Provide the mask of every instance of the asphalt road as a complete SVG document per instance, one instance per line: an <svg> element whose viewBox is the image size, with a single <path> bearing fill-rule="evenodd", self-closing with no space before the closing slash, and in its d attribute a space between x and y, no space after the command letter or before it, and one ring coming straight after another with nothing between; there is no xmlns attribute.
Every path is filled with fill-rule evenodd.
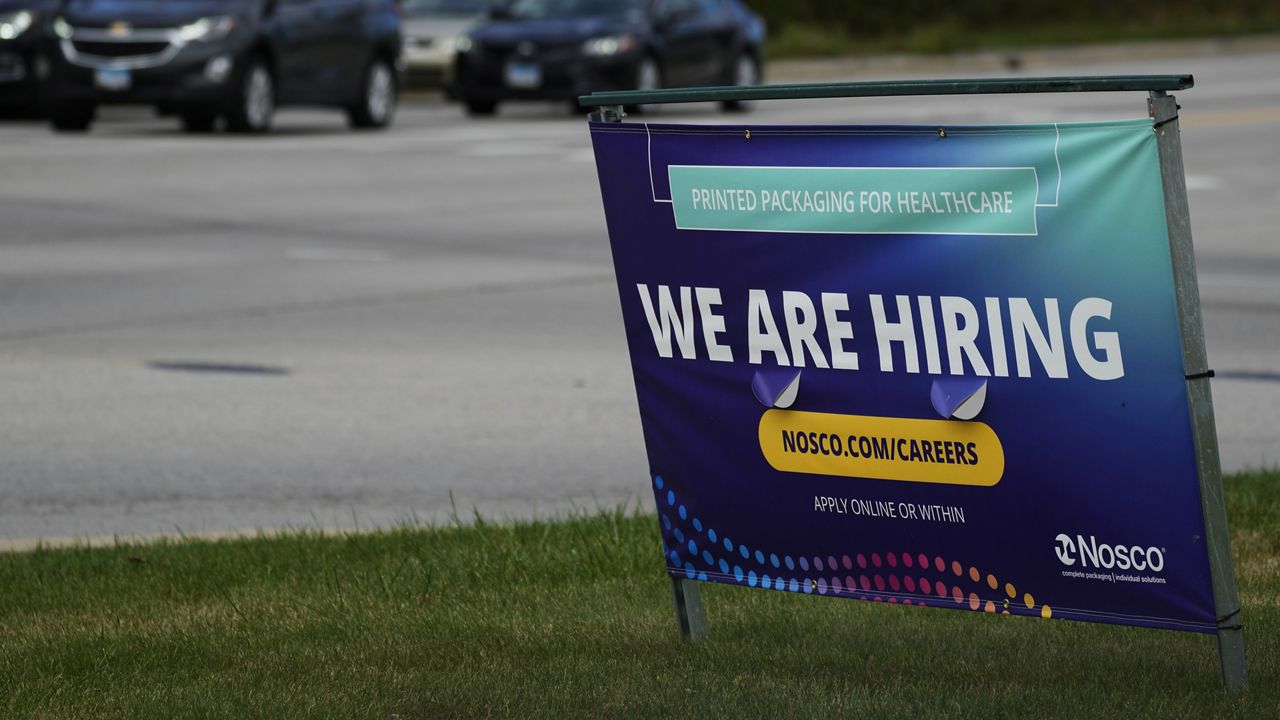
<svg viewBox="0 0 1280 720"><path fill-rule="evenodd" d="M182 136L172 123L132 110L110 112L88 137L54 136L39 124L0 123L0 468L0 540L185 532L206 533L279 526L342 528L462 515L523 516L647 499L646 469L586 123L560 106L515 107L492 120L468 121L455 107L426 103L403 108L392 132L350 134L335 113L284 113L272 137ZM1047 69L1042 74L1194 72L1198 87L1180 94L1189 186L1224 462L1228 470L1274 464L1280 452L1280 112L1280 53ZM750 116L724 116L706 105L663 112L658 119L729 123L856 122L958 123L1086 120L1144 115L1144 97L1124 95L896 99L765 103Z"/></svg>

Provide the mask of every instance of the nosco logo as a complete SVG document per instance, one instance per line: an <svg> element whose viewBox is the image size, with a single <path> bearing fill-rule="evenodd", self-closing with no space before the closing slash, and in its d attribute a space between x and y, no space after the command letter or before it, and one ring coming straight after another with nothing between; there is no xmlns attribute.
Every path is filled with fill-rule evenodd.
<svg viewBox="0 0 1280 720"><path fill-rule="evenodd" d="M1161 548L1151 547L1099 544L1091 534L1086 541L1085 536L1077 534L1074 538L1066 534L1058 534L1055 539L1055 552L1060 562L1068 566L1074 566L1078 561L1083 568L1096 567L1100 568L1159 572L1163 570L1165 562L1164 553Z"/></svg>

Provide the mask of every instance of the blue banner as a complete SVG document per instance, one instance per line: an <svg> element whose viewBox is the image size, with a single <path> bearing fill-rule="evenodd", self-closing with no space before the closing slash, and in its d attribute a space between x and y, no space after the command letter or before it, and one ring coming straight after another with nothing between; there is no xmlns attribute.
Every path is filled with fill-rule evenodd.
<svg viewBox="0 0 1280 720"><path fill-rule="evenodd" d="M881 602L1213 632L1215 620L1155 138L1150 120L1099 123L964 127L727 127L595 122L591 128L667 565L674 577Z"/></svg>

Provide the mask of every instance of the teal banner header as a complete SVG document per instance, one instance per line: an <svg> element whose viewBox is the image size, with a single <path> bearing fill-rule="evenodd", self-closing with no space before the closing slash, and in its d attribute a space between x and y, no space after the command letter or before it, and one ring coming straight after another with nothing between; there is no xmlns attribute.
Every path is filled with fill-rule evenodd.
<svg viewBox="0 0 1280 720"><path fill-rule="evenodd" d="M774 167L669 165L668 172L677 229L789 233L975 235L1037 235L1036 210L1038 179L1034 167L957 168L953 167Z"/></svg>

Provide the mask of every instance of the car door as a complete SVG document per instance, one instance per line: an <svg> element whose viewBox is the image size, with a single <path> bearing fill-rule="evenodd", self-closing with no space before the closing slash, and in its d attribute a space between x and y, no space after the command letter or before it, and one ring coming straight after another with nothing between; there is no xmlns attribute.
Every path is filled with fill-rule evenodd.
<svg viewBox="0 0 1280 720"><path fill-rule="evenodd" d="M274 7L270 9L273 45L276 51L278 94L281 102L306 102L316 93L320 80L317 70L321 52L321 28L312 5L315 0L276 0Z"/></svg>
<svg viewBox="0 0 1280 720"><path fill-rule="evenodd" d="M368 48L370 44L364 15L367 7L365 0L310 0L318 25L316 68L326 101L342 101L356 96L364 65L368 59Z"/></svg>
<svg viewBox="0 0 1280 720"><path fill-rule="evenodd" d="M722 79L727 31L731 32L727 17L718 4L706 3L695 0L657 0L656 13L666 52L664 81L670 86L718 85Z"/></svg>

